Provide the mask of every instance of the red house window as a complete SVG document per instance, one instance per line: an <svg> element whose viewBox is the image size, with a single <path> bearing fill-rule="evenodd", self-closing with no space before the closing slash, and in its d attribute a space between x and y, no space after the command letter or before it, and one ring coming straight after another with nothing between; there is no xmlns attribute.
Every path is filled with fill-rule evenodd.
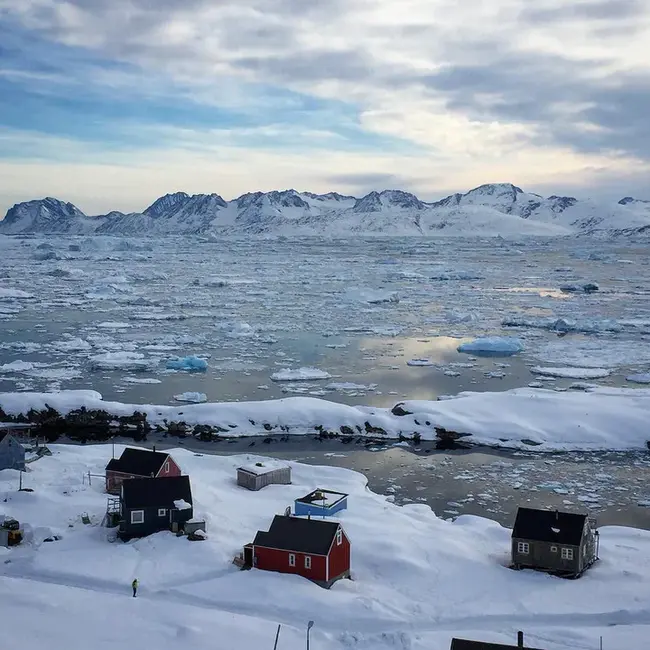
<svg viewBox="0 0 650 650"><path fill-rule="evenodd" d="M295 567L296 565L296 558L295 554L289 554L289 566L291 567Z"/></svg>
<svg viewBox="0 0 650 650"><path fill-rule="evenodd" d="M311 569L311 557L309 556L305 556L304 561L304 565L306 569Z"/></svg>

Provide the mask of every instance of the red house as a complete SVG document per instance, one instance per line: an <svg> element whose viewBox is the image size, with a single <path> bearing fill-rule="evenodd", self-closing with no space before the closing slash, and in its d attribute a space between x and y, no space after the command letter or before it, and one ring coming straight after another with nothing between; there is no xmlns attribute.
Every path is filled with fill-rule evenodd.
<svg viewBox="0 0 650 650"><path fill-rule="evenodd" d="M321 586L328 588L337 580L350 577L350 562L351 548L350 543L340 523L332 521L276 515L268 532L259 531L252 544L244 546L244 566L284 573L297 574L313 581Z"/></svg>
<svg viewBox="0 0 650 650"><path fill-rule="evenodd" d="M162 452L151 451L144 449L126 448L119 459L112 458L105 468L106 474L106 492L113 494L120 494L120 487L124 480L136 478L157 478L181 476L181 469L169 454Z"/></svg>

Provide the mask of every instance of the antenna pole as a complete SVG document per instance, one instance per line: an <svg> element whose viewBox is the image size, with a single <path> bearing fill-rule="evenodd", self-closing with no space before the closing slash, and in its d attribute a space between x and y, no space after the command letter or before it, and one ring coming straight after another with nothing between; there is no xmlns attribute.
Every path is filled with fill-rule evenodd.
<svg viewBox="0 0 650 650"><path fill-rule="evenodd" d="M281 626L279 623L278 625L275 638L274 646L273 650L277 650L277 646L280 632Z"/></svg>

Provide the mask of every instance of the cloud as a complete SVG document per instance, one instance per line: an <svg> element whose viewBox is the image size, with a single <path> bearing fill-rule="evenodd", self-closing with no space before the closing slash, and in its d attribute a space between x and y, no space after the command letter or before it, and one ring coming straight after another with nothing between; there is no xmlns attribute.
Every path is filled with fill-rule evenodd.
<svg viewBox="0 0 650 650"><path fill-rule="evenodd" d="M490 0L407 0L397 3L386 0L183 0L0 0L0 119L14 133L23 132L93 143L98 157L105 153L132 171L127 154L176 161L226 152L275 166L267 175L281 186L299 185L289 176L281 179L277 170L308 180L299 165L312 165L314 182L322 186L329 180L347 187L369 187L383 178L434 196L438 189L464 189L495 178L538 186L573 175L578 189L595 169L608 170L616 185L650 163L650 139L643 109L649 102L650 6L641 0ZM15 143L1 154L16 166L22 154ZM41 154L56 160L55 147L42 146ZM32 164L33 143L22 156ZM1 180L0 193L9 191L8 182ZM64 188L75 184L59 175ZM43 180L33 175L34 187Z"/></svg>

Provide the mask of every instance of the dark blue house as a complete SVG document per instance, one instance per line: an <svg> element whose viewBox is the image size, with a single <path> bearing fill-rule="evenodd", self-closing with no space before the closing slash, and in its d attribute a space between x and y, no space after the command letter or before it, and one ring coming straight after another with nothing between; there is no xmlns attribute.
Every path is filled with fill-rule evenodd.
<svg viewBox="0 0 650 650"><path fill-rule="evenodd" d="M123 540L146 536L164 530L175 532L183 531L187 522L193 517L193 503L189 476L133 479L122 482L119 500L119 523L118 536Z"/></svg>
<svg viewBox="0 0 650 650"><path fill-rule="evenodd" d="M347 494L329 490L321 489L317 489L307 495L295 500L294 505L294 511L296 516L314 516L327 517L343 510L347 509Z"/></svg>

